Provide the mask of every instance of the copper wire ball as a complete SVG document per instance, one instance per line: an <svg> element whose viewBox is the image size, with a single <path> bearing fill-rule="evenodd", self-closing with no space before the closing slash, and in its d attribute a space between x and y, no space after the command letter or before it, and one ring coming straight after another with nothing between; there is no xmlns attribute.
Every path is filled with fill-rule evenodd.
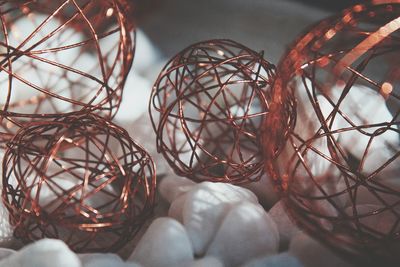
<svg viewBox="0 0 400 267"><path fill-rule="evenodd" d="M377 266L399 266L400 232L400 115L400 66L400 1L375 1L375 5L371 3L356 5L343 11L340 15L324 20L298 39L282 60L278 68L278 77L273 88L273 106L266 124L266 142L267 168L283 193L287 207L295 221L315 237L355 262ZM294 111L289 116L285 109ZM277 118L286 123L276 123Z"/></svg>
<svg viewBox="0 0 400 267"><path fill-rule="evenodd" d="M125 81L133 60L135 44L134 26L127 19L127 2L122 0L25 0L13 1L0 1L0 85L1 91L0 98L1 110L0 131L3 141L9 140L18 129L26 123L34 120L58 117L62 114L77 112L84 109L111 118L116 112L119 106Z"/></svg>
<svg viewBox="0 0 400 267"><path fill-rule="evenodd" d="M262 120L268 112L268 95L272 76L274 75L274 66L263 59L263 53L258 53L240 44L230 40L210 40L191 45L179 53L169 61L160 74L153 88L149 109L154 129L157 135L157 148L177 174L198 181L228 182L237 184L257 180L263 175L263 159L260 147L260 128Z"/></svg>
<svg viewBox="0 0 400 267"><path fill-rule="evenodd" d="M34 122L21 129L9 143L3 160L3 201L10 214L10 223L15 227L14 235L26 243L43 238L54 238L63 239L75 252L116 252L132 239L152 213L156 183L154 163L145 150L133 141L125 130L100 117L93 115L82 115L78 116L70 116L46 122Z"/></svg>

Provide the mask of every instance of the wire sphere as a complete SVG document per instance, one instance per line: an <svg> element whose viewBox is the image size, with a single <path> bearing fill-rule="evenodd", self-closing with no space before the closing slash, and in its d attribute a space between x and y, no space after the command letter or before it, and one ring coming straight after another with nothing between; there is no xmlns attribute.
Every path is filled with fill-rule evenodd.
<svg viewBox="0 0 400 267"><path fill-rule="evenodd" d="M177 174L198 181L228 182L237 184L257 180L263 175L263 159L260 147L260 128L262 120L268 111L268 93L270 88L271 78L274 74L275 67L263 59L263 53L258 53L242 45L230 40L210 40L194 44L185 49L170 60L161 72L153 88L149 109L153 127L157 135L157 148Z"/></svg>
<svg viewBox="0 0 400 267"><path fill-rule="evenodd" d="M360 4L344 10L342 14L322 21L297 40L282 60L278 68L278 77L273 86L273 107L265 125L267 138L265 142L267 169L283 193L287 206L293 217L303 228L328 245L352 259L367 264L383 266L399 265L400 233L400 133L400 99L399 95L400 67L400 1L374 1L374 3ZM279 114L287 114L286 109L295 111L280 119L287 124L276 123ZM274 144L272 136L277 137L281 136L281 140ZM285 148L278 144L286 144Z"/></svg>
<svg viewBox="0 0 400 267"><path fill-rule="evenodd" d="M54 118L63 114L77 112L84 109L111 118L116 112L120 104L123 86L133 60L135 44L134 26L127 19L126 9L127 3L121 0L21 0L19 1L0 1L0 86L1 90L0 97L1 110L0 131L3 141L10 140L15 132L26 123L37 119Z"/></svg>
<svg viewBox="0 0 400 267"><path fill-rule="evenodd" d="M68 116L51 121L33 122L20 130L10 142L4 156L3 167L3 200L10 214L10 222L15 227L14 235L26 242L46 238L54 238L63 239L75 252L116 252L132 239L151 214L153 206L156 182L154 163L145 150L133 141L125 130L98 116L88 114L77 116Z"/></svg>

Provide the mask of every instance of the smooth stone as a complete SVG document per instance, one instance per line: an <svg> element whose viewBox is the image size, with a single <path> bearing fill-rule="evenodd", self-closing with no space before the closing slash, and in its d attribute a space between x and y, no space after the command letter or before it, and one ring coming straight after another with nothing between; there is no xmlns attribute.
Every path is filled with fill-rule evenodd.
<svg viewBox="0 0 400 267"><path fill-rule="evenodd" d="M191 262L184 263L182 266L183 267L224 267L223 263L218 258L214 257L203 257L203 258L195 260Z"/></svg>
<svg viewBox="0 0 400 267"><path fill-rule="evenodd" d="M1 247L0 250L0 260L4 259L16 253L16 251L12 249L6 248Z"/></svg>
<svg viewBox="0 0 400 267"><path fill-rule="evenodd" d="M144 266L159 267L172 267L179 266L180 263L192 261L194 259L192 246L185 229L179 222L173 219L164 217L154 220L142 237L129 259L129 261L134 261Z"/></svg>
<svg viewBox="0 0 400 267"><path fill-rule="evenodd" d="M304 267L304 265L295 257L286 252L275 255L267 255L250 261L243 265L241 266L244 267Z"/></svg>
<svg viewBox="0 0 400 267"><path fill-rule="evenodd" d="M53 267L55 266L60 267L82 267L81 263L77 255L69 249L67 245L63 242L59 240L51 239L43 239L28 245L17 252L6 258L0 261L0 266L3 267Z"/></svg>
<svg viewBox="0 0 400 267"><path fill-rule="evenodd" d="M380 133L373 139L370 145L368 154L364 156L364 152L368 146L368 144L371 140L370 136L361 133L355 130L343 132L339 135L340 145L352 154L358 159L364 158L364 163L362 167L362 172L368 174L374 171L395 155L396 151L400 150L400 136L398 132L398 125L392 125L393 130L387 130ZM389 110L384 97L376 91L366 86L360 85L354 85L348 93L341 104L341 110L356 126L363 125L370 125L393 121L393 115ZM354 127L341 116L337 114L336 119L338 122L338 129ZM344 90L339 87L334 87L332 91L336 103ZM383 126L378 127L368 128L362 129L371 134ZM386 168L397 169L399 161L397 160L391 164Z"/></svg>
<svg viewBox="0 0 400 267"><path fill-rule="evenodd" d="M292 239L289 248L289 253L297 258L301 261L304 266L311 267L322 267L320 266L329 267L338 267L336 266L345 267L351 267L352 265L344 260L340 258L333 252L328 248L324 246L320 243L304 233L299 233Z"/></svg>
<svg viewBox="0 0 400 267"><path fill-rule="evenodd" d="M272 207L279 199L279 193L276 191L274 183L272 179L266 174L264 174L259 181L255 182L252 182L241 186L250 190L258 197L260 204L261 204L265 207Z"/></svg>
<svg viewBox="0 0 400 267"><path fill-rule="evenodd" d="M82 263L82 267L135 267L139 267L141 266L132 262L124 262L118 255L109 253L94 253L92 254L79 254L78 256L80 259Z"/></svg>
<svg viewBox="0 0 400 267"><path fill-rule="evenodd" d="M182 211L184 206L186 202L187 197L186 194L183 194L173 201L168 211L168 216L175 219L181 223L183 223L183 213Z"/></svg>
<svg viewBox="0 0 400 267"><path fill-rule="evenodd" d="M270 216L275 222L277 226L279 232L280 240L280 247L282 248L287 247L292 237L301 231L290 217L286 210L285 206L282 200L280 200L270 209L268 213Z"/></svg>
<svg viewBox="0 0 400 267"><path fill-rule="evenodd" d="M141 76L151 75L155 71L159 72L159 70L153 70L153 68L159 64L159 61L164 61L161 53L157 47L151 41L143 30L137 28L136 33L136 41L135 54L134 61L132 67L133 72L138 72ZM155 81L152 78L151 81ZM154 78L156 77L151 77Z"/></svg>
<svg viewBox="0 0 400 267"><path fill-rule="evenodd" d="M115 121L123 125L130 123L134 121L144 114L148 115L147 114L148 105L148 101L150 97L152 86L151 81L132 70L128 75L125 84L121 102L119 109L115 117Z"/></svg>
<svg viewBox="0 0 400 267"><path fill-rule="evenodd" d="M273 254L278 252L279 244L279 235L277 226L273 220L260 205L249 202L243 202L232 208L223 221L213 240L208 248L206 255L220 258L226 266L238 266L253 258L269 253Z"/></svg>
<svg viewBox="0 0 400 267"><path fill-rule="evenodd" d="M1 200L0 205L0 246L7 246L7 247L15 243L16 239L13 235L13 228L10 223L9 220L9 213Z"/></svg>
<svg viewBox="0 0 400 267"><path fill-rule="evenodd" d="M162 197L171 203L178 197L192 189L192 187L197 184L196 183L184 177L182 177L174 175L170 175L162 179L160 183L159 182L158 190Z"/></svg>
<svg viewBox="0 0 400 267"><path fill-rule="evenodd" d="M203 256L208 246L211 242L220 226L225 216L233 206L245 201L249 201L254 203L258 203L257 197L251 191L241 187L223 183L202 182L202 183L195 185L186 195L186 200L183 206L182 212L183 222L194 248L195 255L199 256Z"/></svg>

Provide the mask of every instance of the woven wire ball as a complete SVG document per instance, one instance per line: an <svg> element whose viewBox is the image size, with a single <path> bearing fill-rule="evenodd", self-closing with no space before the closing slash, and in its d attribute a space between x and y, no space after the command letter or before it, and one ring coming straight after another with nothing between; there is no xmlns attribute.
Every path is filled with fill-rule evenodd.
<svg viewBox="0 0 400 267"><path fill-rule="evenodd" d="M0 131L3 140L8 141L17 130L27 122L39 119L54 118L61 114L77 112L84 109L112 118L119 106L125 81L133 60L135 44L134 25L128 21L126 11L126 0L20 0L18 1L0 1L0 86L1 90L0 97L1 110Z"/></svg>
<svg viewBox="0 0 400 267"><path fill-rule="evenodd" d="M324 20L298 39L283 58L278 68L278 75L273 88L273 107L265 125L266 168L283 193L287 207L295 221L315 237L354 261L381 266L399 265L400 233L400 133L399 129L400 121L400 75L400 1L375 1L376 3L359 4L345 10L339 15ZM280 118L281 124L275 122L287 109L295 112ZM273 142L278 136L280 140Z"/></svg>
<svg viewBox="0 0 400 267"><path fill-rule="evenodd" d="M157 136L157 148L177 174L198 181L228 182L237 184L257 180L263 175L263 159L260 147L260 133L259 128L264 117L268 112L268 94L271 82L271 78L274 74L274 66L263 59L263 53L258 53L240 44L230 40L210 40L194 44L183 50L170 60L161 72L153 88L149 109L154 129Z"/></svg>
<svg viewBox="0 0 400 267"><path fill-rule="evenodd" d="M10 214L10 222L15 227L14 235L26 243L43 238L54 238L63 239L75 252L116 252L132 239L151 214L153 209L156 180L154 164L148 153L131 139L125 130L98 116L90 115L69 116L51 121L33 122L21 129L9 143L3 160L3 201Z"/></svg>

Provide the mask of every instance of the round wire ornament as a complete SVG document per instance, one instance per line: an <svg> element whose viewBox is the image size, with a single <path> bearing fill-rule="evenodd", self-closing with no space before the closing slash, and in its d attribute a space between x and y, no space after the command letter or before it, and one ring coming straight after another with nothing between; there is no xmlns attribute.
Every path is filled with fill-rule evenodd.
<svg viewBox="0 0 400 267"><path fill-rule="evenodd" d="M121 100L124 83L133 61L135 45L134 25L127 19L126 1L114 0L21 0L19 1L0 1L0 88L2 88L0 95L0 133L3 141L10 140L16 131L26 123L34 120L58 117L62 114L74 113L83 110L95 112L105 117L112 118L118 109Z"/></svg>
<svg viewBox="0 0 400 267"><path fill-rule="evenodd" d="M125 130L102 118L92 114L86 114L77 116L68 116L51 121L33 122L21 129L8 144L3 163L3 201L10 214L10 223L15 227L14 235L26 243L43 238L54 238L63 239L75 252L116 252L132 239L152 213L154 202L156 182L154 163L145 150L133 141Z"/></svg>
<svg viewBox="0 0 400 267"><path fill-rule="evenodd" d="M198 181L227 182L237 184L259 180L263 173L263 158L260 143L260 129L263 119L268 112L268 95L275 68L272 64L263 59L263 52L258 53L234 41L221 39L204 41L191 45L172 58L163 69L154 85L150 101L149 110L153 126L157 136L156 144L158 150L177 174Z"/></svg>
<svg viewBox="0 0 400 267"><path fill-rule="evenodd" d="M266 154L266 168L282 192L287 207L295 221L312 235L351 260L365 264L392 266L400 263L399 251L400 193L399 171L400 157L400 103L399 90L400 34L400 2L386 0L359 4L345 10L340 14L322 21L313 27L297 40L282 59L278 67L278 74L273 87L273 99L269 116L266 121L264 146ZM280 118L281 123L277 122L275 118Z"/></svg>

